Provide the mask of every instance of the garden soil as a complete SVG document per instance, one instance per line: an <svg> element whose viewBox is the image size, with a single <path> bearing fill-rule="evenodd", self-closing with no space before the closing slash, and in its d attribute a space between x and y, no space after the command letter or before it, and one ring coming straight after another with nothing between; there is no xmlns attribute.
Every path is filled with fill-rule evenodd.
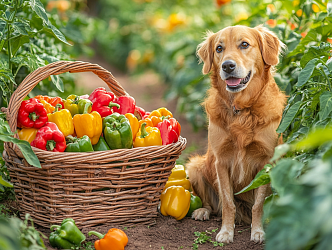
<svg viewBox="0 0 332 250"><path fill-rule="evenodd" d="M142 225L138 225L128 228L117 225L102 225L91 228L84 228L83 232L86 236L88 231L93 230L105 233L111 228L115 227L123 229L128 236L129 240L126 250L134 250L163 249L167 250L184 249L192 249L194 241L197 237L194 232L208 232L221 227L221 219L217 217L213 217L208 221L196 221L186 217L182 221L177 221L171 217L165 217L159 214L152 226ZM136 104L148 111L161 107L166 107L173 112L175 118L180 121L182 128L181 135L187 139L187 149L183 151L181 158L185 160L191 155L204 153L206 151L207 139L207 131L203 129L195 133L192 127L183 116L176 111L176 100L170 100L166 101L163 96L168 87L164 84L162 84L156 73L148 72L138 76L129 76L117 70L100 58L96 57L94 58L80 58L80 60L98 64L111 72L129 94L133 96L136 100ZM256 244L250 241L250 226L240 225L236 225L235 230L234 242L230 244L226 244L222 247L214 247L210 241L198 246L200 250L208 249L239 250L251 249L260 250L264 248L263 244ZM106 84L95 75L89 72L78 74L77 86L84 89L86 93L90 93L94 88L103 86L107 88ZM48 237L51 232L47 229L39 227L37 228ZM214 233L208 234L214 242L218 230ZM47 245L48 249L53 249L46 238L45 242ZM86 239L92 241L97 240L94 235ZM200 105L198 101L197 105Z"/></svg>

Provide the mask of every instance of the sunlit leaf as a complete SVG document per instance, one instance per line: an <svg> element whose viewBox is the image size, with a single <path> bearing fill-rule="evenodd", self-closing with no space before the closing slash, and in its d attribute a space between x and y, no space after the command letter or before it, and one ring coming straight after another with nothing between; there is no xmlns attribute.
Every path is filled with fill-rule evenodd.
<svg viewBox="0 0 332 250"><path fill-rule="evenodd" d="M332 141L332 128L330 127L326 127L328 128L319 128L309 133L307 137L305 138L304 138L295 144L295 148L298 150L306 150L316 148L330 141Z"/></svg>
<svg viewBox="0 0 332 250"><path fill-rule="evenodd" d="M298 78L298 83L296 85L297 87L301 87L302 86L309 80L319 60L318 58L313 58L315 59L310 60L306 65L301 71Z"/></svg>
<svg viewBox="0 0 332 250"><path fill-rule="evenodd" d="M28 36L27 28L30 28L27 25L27 24L19 22L15 22L12 24L15 29L22 35Z"/></svg>
<svg viewBox="0 0 332 250"><path fill-rule="evenodd" d="M320 109L319 116L320 120L323 120L327 118L328 117L332 110L332 93L329 91L325 91L320 97Z"/></svg>
<svg viewBox="0 0 332 250"><path fill-rule="evenodd" d="M10 142L14 143L18 146L22 153L24 157L30 165L40 168L41 168L41 166L38 158L33 151L29 143L29 142L21 140L18 139L7 135L0 135L0 140L6 142Z"/></svg>
<svg viewBox="0 0 332 250"><path fill-rule="evenodd" d="M270 160L270 162L274 162L274 161L278 160L292 149L291 145L286 143L285 144L277 145L279 146L275 147L274 155L273 156Z"/></svg>
<svg viewBox="0 0 332 250"><path fill-rule="evenodd" d="M46 25L44 26L44 30L50 33L58 39L64 43L71 46L71 44L67 42L67 41L64 35L53 25L49 23L46 27Z"/></svg>
<svg viewBox="0 0 332 250"><path fill-rule="evenodd" d="M58 76L60 75L51 75L51 78L52 82L56 87L56 88L62 92L64 92L64 85L62 79Z"/></svg>
<svg viewBox="0 0 332 250"><path fill-rule="evenodd" d="M267 164L255 177L248 186L247 186L237 193L234 194L237 195L246 192L250 190L255 189L263 185L270 183L270 179L269 172L272 166L269 164Z"/></svg>
<svg viewBox="0 0 332 250"><path fill-rule="evenodd" d="M300 107L301 103L301 101L298 101L289 108L283 117L281 122L277 130L277 133L281 133L285 131L289 126L295 117Z"/></svg>
<svg viewBox="0 0 332 250"><path fill-rule="evenodd" d="M47 24L49 23L49 18L48 20L47 14L42 3L41 4L40 0L30 0L30 5L31 7L38 16Z"/></svg>
<svg viewBox="0 0 332 250"><path fill-rule="evenodd" d="M12 55L14 56L18 50L23 44L31 42L30 41L30 40L29 36L25 36L22 35L18 36L10 40L10 42L12 49Z"/></svg>
<svg viewBox="0 0 332 250"><path fill-rule="evenodd" d="M12 188L13 186L13 184L3 179L3 178L0 174L0 184L6 187L8 187Z"/></svg>

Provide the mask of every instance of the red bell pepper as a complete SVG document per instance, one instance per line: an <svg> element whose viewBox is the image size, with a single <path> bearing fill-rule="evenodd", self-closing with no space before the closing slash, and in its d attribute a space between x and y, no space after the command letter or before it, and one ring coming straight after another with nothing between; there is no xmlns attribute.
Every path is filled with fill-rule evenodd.
<svg viewBox="0 0 332 250"><path fill-rule="evenodd" d="M135 113L136 111L139 115L142 120L143 118L144 117L146 112L143 108L136 106L135 107Z"/></svg>
<svg viewBox="0 0 332 250"><path fill-rule="evenodd" d="M42 103L38 100L34 98L30 99L22 102L18 112L18 124L23 126L24 127L33 128L31 127L37 128L41 128L48 120L47 112Z"/></svg>
<svg viewBox="0 0 332 250"><path fill-rule="evenodd" d="M39 100L43 99L44 100L50 104L55 107L57 104L61 104L61 107L58 109L62 109L64 108L64 104L62 98L60 97L53 97L39 95L35 97L33 97Z"/></svg>
<svg viewBox="0 0 332 250"><path fill-rule="evenodd" d="M167 145L178 141L180 130L181 132L181 126L180 128L179 123L173 118L170 118L170 119L166 119L161 122L158 123L157 126L160 131L162 140L162 145ZM172 122L169 120L172 119L174 119ZM178 133L176 132L177 130L178 132ZM174 124L174 128L173 126Z"/></svg>
<svg viewBox="0 0 332 250"><path fill-rule="evenodd" d="M115 97L113 93L111 92L107 92L105 88L101 87L96 89L95 89L89 97L89 98L93 103L91 112L94 111L98 112L101 116L102 118L112 114L113 112L112 107L115 107L120 108L119 104L113 102Z"/></svg>
<svg viewBox="0 0 332 250"><path fill-rule="evenodd" d="M181 126L179 122L174 118L170 118L168 119L170 122L172 127L178 135L179 137L181 133Z"/></svg>
<svg viewBox="0 0 332 250"><path fill-rule="evenodd" d="M130 113L134 114L135 110L135 100L133 97L129 96L121 96L116 98L115 97L114 103L116 103L120 105L120 108L114 107L113 106L113 111L125 115L123 114Z"/></svg>
<svg viewBox="0 0 332 250"><path fill-rule="evenodd" d="M65 137L62 133L58 128L56 124L52 122L47 122L45 125L38 130L36 137L31 143L31 146L33 146L43 150L51 151L56 152L64 152L64 151L66 147L66 142Z"/></svg>

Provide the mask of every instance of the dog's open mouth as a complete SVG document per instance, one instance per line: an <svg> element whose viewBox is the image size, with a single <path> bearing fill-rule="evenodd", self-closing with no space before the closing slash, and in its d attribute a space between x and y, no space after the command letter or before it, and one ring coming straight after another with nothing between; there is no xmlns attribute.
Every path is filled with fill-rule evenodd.
<svg viewBox="0 0 332 250"><path fill-rule="evenodd" d="M251 74L251 70L245 78L238 78L230 77L225 80L226 83L228 88L231 90L235 90L242 89L245 85L250 79Z"/></svg>

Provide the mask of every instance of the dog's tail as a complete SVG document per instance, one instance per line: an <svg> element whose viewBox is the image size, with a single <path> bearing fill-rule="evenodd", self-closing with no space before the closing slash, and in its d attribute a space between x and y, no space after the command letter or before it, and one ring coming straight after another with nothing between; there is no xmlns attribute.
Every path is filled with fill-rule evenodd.
<svg viewBox="0 0 332 250"><path fill-rule="evenodd" d="M235 222L238 224L246 224L250 225L251 223L252 213L252 209L253 203L241 200L235 197L234 202L236 207L236 211Z"/></svg>

